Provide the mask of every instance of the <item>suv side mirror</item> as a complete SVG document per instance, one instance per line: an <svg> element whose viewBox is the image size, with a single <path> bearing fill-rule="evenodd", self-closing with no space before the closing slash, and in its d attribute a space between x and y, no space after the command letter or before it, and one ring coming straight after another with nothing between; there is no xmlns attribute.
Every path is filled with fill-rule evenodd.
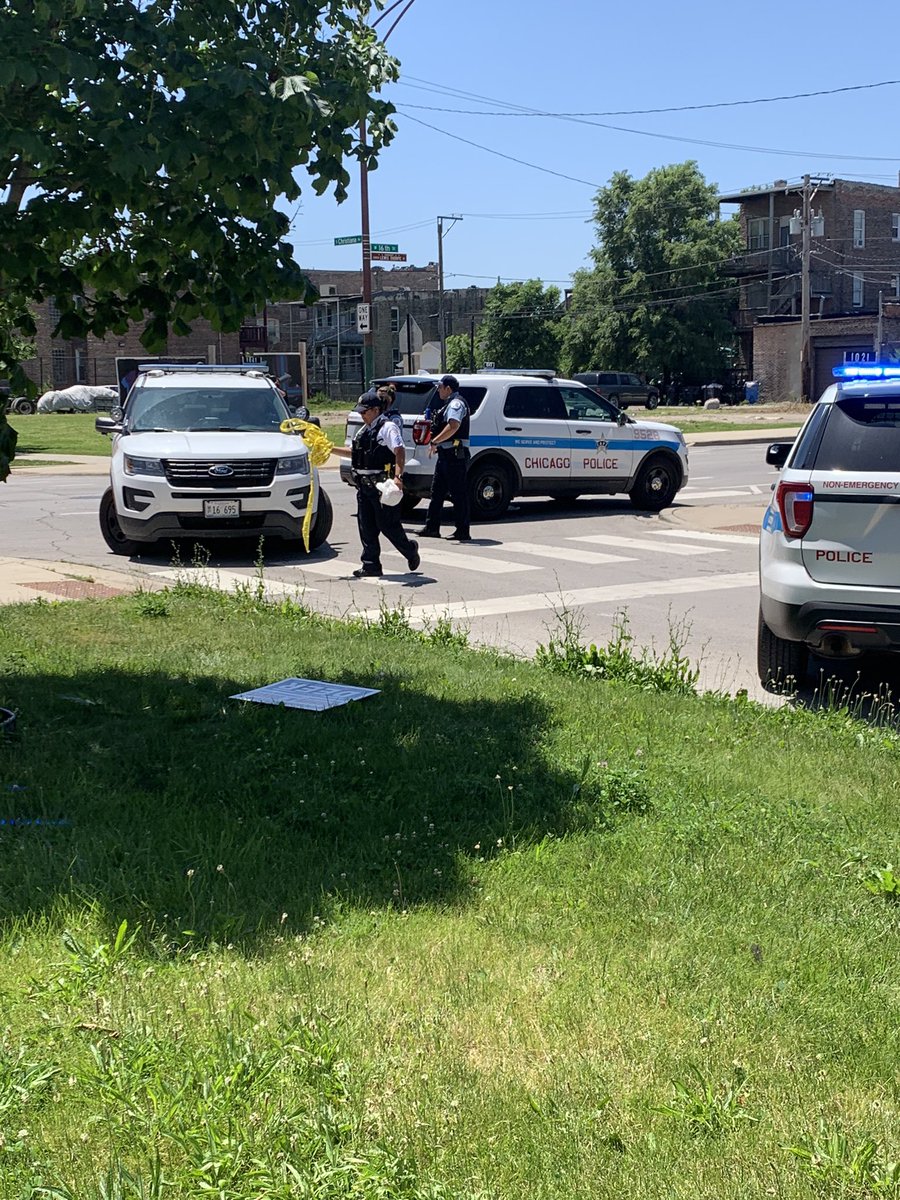
<svg viewBox="0 0 900 1200"><path fill-rule="evenodd" d="M616 421L618 426L623 426L628 423L628 418L624 410L619 410L616 417Z"/></svg>
<svg viewBox="0 0 900 1200"><path fill-rule="evenodd" d="M783 468L793 446L792 442L771 443L767 448L766 453L766 463L778 469Z"/></svg>
<svg viewBox="0 0 900 1200"><path fill-rule="evenodd" d="M100 416L95 419L95 428L98 433L108 436L122 432L123 428L121 421L117 421L112 417Z"/></svg>

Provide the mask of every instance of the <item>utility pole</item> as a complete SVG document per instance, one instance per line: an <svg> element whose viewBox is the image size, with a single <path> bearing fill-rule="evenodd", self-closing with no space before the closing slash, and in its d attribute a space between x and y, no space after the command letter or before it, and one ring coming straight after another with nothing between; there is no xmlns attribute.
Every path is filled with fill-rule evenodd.
<svg viewBox="0 0 900 1200"><path fill-rule="evenodd" d="M805 174L803 184L802 231L801 302L800 391L802 400L808 400L810 391L809 370L810 310L810 269L811 225L810 176Z"/></svg>
<svg viewBox="0 0 900 1200"><path fill-rule="evenodd" d="M876 340L875 350L877 362L881 362L882 356L883 330L883 293L879 288L878 299L878 314Z"/></svg>
<svg viewBox="0 0 900 1200"><path fill-rule="evenodd" d="M369 326L363 337L363 368L364 372L363 387L367 386L374 373L373 324L371 311L372 299L371 250L368 184L368 172L366 159L367 145L366 121L364 117L360 123L360 146L362 154L360 162L361 228L362 242L362 303L368 306L369 316Z"/></svg>
<svg viewBox="0 0 900 1200"><path fill-rule="evenodd" d="M451 221L450 229L454 224L463 219L461 216L439 216L437 218L438 252L439 293L439 314L440 360L442 372L446 371L446 339L445 316L443 252L444 221Z"/></svg>

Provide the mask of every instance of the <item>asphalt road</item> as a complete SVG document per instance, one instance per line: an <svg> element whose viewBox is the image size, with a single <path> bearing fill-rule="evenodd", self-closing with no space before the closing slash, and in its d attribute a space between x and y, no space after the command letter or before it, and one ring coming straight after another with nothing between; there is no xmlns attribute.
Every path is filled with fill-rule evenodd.
<svg viewBox="0 0 900 1200"><path fill-rule="evenodd" d="M702 686L733 692L741 687L762 700L755 670L757 599L755 532L774 477L760 445L698 446L691 450L691 482L674 507L657 516L636 513L626 498L585 498L564 508L544 499L524 499L499 523L474 526L475 541L469 545L423 540L421 572L407 575L404 561L390 548L384 554L385 580L353 580L350 573L359 564L354 494L331 469L322 475L335 507L335 524L329 543L309 558L281 548L267 553L266 578L272 594L302 595L308 604L335 613L364 612L376 617L381 606L403 605L412 621L426 623L447 615L469 631L470 639L527 654L561 628L558 614L566 609L580 625L583 641L605 643L623 612L638 645L666 649L672 633L701 671ZM55 475L28 476L23 470L0 496L0 554L141 571L161 580L198 573L226 588L256 576L256 546L212 542L209 566L173 566L171 549L129 561L110 554L100 536L96 511L104 483L102 477ZM190 564L193 553L188 545L181 552L182 562Z"/></svg>

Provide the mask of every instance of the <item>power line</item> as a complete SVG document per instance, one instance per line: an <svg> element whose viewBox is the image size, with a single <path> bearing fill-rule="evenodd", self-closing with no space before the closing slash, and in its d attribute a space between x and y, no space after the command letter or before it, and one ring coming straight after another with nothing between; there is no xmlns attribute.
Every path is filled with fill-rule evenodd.
<svg viewBox="0 0 900 1200"><path fill-rule="evenodd" d="M646 115L696 111L765 104L875 89L900 84L900 80L888 80L878 82L767 97L653 108L640 110L613 110L593 112L564 112L531 110L527 111L463 109L409 104L405 106L422 110L455 113L467 115L561 117L559 118ZM416 87L415 83L406 86Z"/></svg>

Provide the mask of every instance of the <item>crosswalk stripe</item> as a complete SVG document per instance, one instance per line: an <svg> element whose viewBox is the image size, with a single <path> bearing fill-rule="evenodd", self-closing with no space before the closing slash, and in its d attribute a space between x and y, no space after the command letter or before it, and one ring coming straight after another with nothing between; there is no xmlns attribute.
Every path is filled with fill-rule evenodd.
<svg viewBox="0 0 900 1200"><path fill-rule="evenodd" d="M758 545L758 537L754 535L730 534L706 531L693 531L677 529L668 529L651 531L650 536L657 537L666 537L739 544Z"/></svg>
<svg viewBox="0 0 900 1200"><path fill-rule="evenodd" d="M637 538L599 534L593 534L567 538L571 541L576 541L618 547L634 550L642 549L670 555L686 557L704 554L722 553L725 551L712 546L706 547L671 545L664 545L642 538Z"/></svg>
<svg viewBox="0 0 900 1200"><path fill-rule="evenodd" d="M506 574L526 571L541 570L538 566L513 562L483 555L477 547L461 547L456 551L446 551L420 545L420 555L423 563L450 566L458 569L489 574ZM396 554L392 547L388 552Z"/></svg>
<svg viewBox="0 0 900 1200"><path fill-rule="evenodd" d="M179 582L183 581L196 583L222 591L247 588L254 592L260 580L257 575L204 567L182 567L180 568L155 570L150 573L154 576ZM265 596L271 598L278 597L282 598L295 596L301 591L315 591L298 582L286 582L265 577L262 581Z"/></svg>
<svg viewBox="0 0 900 1200"><path fill-rule="evenodd" d="M751 499L757 498L750 492L749 487L741 490L722 489L698 491L685 490L678 493L677 502L714 498L718 499L740 497Z"/></svg>
<svg viewBox="0 0 900 1200"><path fill-rule="evenodd" d="M403 610L409 620L415 623L433 621L442 617L461 620L551 609L574 608L591 604L608 603L618 604L624 601L752 587L758 587L758 573L754 571L666 580L656 580L580 589L524 594L516 596L412 606ZM360 614L369 619L377 619L380 610L375 609Z"/></svg>
<svg viewBox="0 0 900 1200"><path fill-rule="evenodd" d="M613 554L606 554L573 548L552 546L522 542L512 541L502 543L502 551L525 554L567 562L599 565L620 562L636 561L631 557Z"/></svg>

